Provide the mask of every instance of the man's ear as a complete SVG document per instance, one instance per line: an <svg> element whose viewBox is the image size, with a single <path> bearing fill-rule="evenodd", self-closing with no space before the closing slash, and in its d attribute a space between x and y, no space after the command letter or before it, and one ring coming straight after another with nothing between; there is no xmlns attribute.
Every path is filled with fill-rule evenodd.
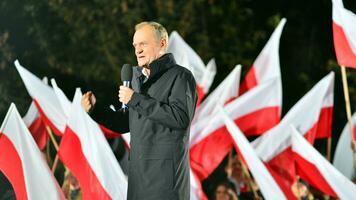
<svg viewBox="0 0 356 200"><path fill-rule="evenodd" d="M168 44L168 41L166 39L162 39L160 43L160 47L164 49L166 49Z"/></svg>

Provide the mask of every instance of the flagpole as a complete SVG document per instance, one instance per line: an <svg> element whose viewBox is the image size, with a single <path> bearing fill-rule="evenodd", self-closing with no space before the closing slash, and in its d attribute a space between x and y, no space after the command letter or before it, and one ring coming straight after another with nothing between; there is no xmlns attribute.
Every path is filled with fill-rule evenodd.
<svg viewBox="0 0 356 200"><path fill-rule="evenodd" d="M56 150L57 151L55 159L52 166L52 169L51 169L54 174L56 168L58 164L58 151L59 147L57 142L54 137L52 132L49 126L46 125L46 129Z"/></svg>
<svg viewBox="0 0 356 200"><path fill-rule="evenodd" d="M343 85L344 97L345 101L346 111L348 123L349 130L351 135L351 142L355 141L354 134L353 136L352 123L351 110L349 94L348 87L346 72L346 70L345 66L341 66L342 79ZM356 170L356 153L354 150L353 154L355 166L355 172Z"/></svg>
<svg viewBox="0 0 356 200"><path fill-rule="evenodd" d="M247 176L247 182L250 189L252 191L255 198L256 199L260 198L259 197L253 186L252 179L250 174L246 166L242 161L240 158L239 161L242 167L243 173L245 176L246 178Z"/></svg>
<svg viewBox="0 0 356 200"><path fill-rule="evenodd" d="M355 139L352 133L352 122L350 101L348 87L346 72L345 66L341 66L342 78L343 84L344 94L346 109L348 123L350 131L352 141L356 140Z"/></svg>
<svg viewBox="0 0 356 200"><path fill-rule="evenodd" d="M326 156L328 161L330 162L331 160L331 153L332 141L332 137L330 136L327 140L327 155Z"/></svg>

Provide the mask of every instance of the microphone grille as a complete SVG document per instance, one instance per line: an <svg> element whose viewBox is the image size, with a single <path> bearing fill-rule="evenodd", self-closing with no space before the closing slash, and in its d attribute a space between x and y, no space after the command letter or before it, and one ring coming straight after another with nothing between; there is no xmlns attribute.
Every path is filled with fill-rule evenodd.
<svg viewBox="0 0 356 200"><path fill-rule="evenodd" d="M132 79L132 67L128 64L124 64L121 70L121 80L124 81L131 81Z"/></svg>

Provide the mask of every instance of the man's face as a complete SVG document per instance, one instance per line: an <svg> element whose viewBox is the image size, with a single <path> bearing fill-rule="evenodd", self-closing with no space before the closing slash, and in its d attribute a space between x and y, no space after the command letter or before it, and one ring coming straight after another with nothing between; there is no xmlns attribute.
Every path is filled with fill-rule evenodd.
<svg viewBox="0 0 356 200"><path fill-rule="evenodd" d="M163 40L159 41L156 36L152 27L148 25L145 25L137 30L134 35L133 40L133 45L135 49L135 53L137 60L139 66L147 66L153 61L163 55L164 50L166 43L167 42Z"/></svg>

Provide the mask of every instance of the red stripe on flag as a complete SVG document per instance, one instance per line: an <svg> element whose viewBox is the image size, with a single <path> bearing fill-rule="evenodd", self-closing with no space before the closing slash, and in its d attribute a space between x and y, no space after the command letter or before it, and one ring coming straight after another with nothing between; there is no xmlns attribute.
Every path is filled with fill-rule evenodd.
<svg viewBox="0 0 356 200"><path fill-rule="evenodd" d="M199 179L203 180L209 176L215 169L220 163L229 151L233 146L233 141L230 135L225 126L219 128L210 134L200 142L192 146L190 150L190 155L191 167L194 171ZM249 136L254 135L258 135L263 133L273 127L279 123L279 107L270 107L268 108L264 108L253 112L234 120L235 124L240 128L242 132Z"/></svg>
<svg viewBox="0 0 356 200"><path fill-rule="evenodd" d="M278 107L268 107L252 112L241 117L236 120L234 120L237 125L243 133L247 136L255 136L260 135L264 133L268 130L272 128L280 122L280 108Z"/></svg>
<svg viewBox="0 0 356 200"><path fill-rule="evenodd" d="M337 197L336 193L332 189L327 182L320 173L318 169L311 163L299 155L295 153L294 152L294 157L296 165L297 172L301 178L307 182L311 185L323 192L333 197Z"/></svg>
<svg viewBox="0 0 356 200"><path fill-rule="evenodd" d="M316 135L316 139L327 138L331 137L332 127L332 123L333 107L325 107L321 109L319 119L317 126L317 131L316 129L317 134Z"/></svg>
<svg viewBox="0 0 356 200"><path fill-rule="evenodd" d="M43 150L46 145L48 138L49 138L47 133L45 125L41 118L42 117L38 117L28 128L31 133L31 134L36 142L40 150Z"/></svg>
<svg viewBox="0 0 356 200"><path fill-rule="evenodd" d="M253 64L249 71L245 77L244 81L243 82L240 86L239 95L241 95L245 93L247 91L254 87L258 84L254 68Z"/></svg>
<svg viewBox="0 0 356 200"><path fill-rule="evenodd" d="M77 136L70 128L66 127L66 129L61 141L58 153L59 157L62 161L68 168L78 180L82 190L83 194L83 199L100 199L102 200L107 199L111 199L108 194L100 183L96 175L92 169L85 156L81 148L81 142Z"/></svg>
<svg viewBox="0 0 356 200"><path fill-rule="evenodd" d="M102 125L99 125L99 126L103 133L106 138L111 139L121 137L121 134L113 131L109 129Z"/></svg>
<svg viewBox="0 0 356 200"><path fill-rule="evenodd" d="M46 125L50 127L53 132L54 133L58 136L62 136L63 132L62 134L57 128L51 121L51 120L48 119L38 102L34 99L33 100L33 101L40 115L40 117Z"/></svg>
<svg viewBox="0 0 356 200"><path fill-rule="evenodd" d="M0 153L0 165L0 169L4 174L10 182L12 184L16 197L16 199L27 199L27 195L25 182L21 160L17 152L15 147L8 137L0 132Z"/></svg>
<svg viewBox="0 0 356 200"><path fill-rule="evenodd" d="M333 23L333 31L334 45L338 64L341 66L356 68L356 56L352 50L350 46L344 31L343 32L343 28L334 22Z"/></svg>
<svg viewBox="0 0 356 200"><path fill-rule="evenodd" d="M292 191L292 184L294 183L287 180L282 176L276 172L267 164L265 164L266 167L276 182L287 198L289 200L298 200L294 193Z"/></svg>
<svg viewBox="0 0 356 200"><path fill-rule="evenodd" d="M197 85L196 87L197 93L197 101L196 105L199 106L201 102L205 95L203 88Z"/></svg>

